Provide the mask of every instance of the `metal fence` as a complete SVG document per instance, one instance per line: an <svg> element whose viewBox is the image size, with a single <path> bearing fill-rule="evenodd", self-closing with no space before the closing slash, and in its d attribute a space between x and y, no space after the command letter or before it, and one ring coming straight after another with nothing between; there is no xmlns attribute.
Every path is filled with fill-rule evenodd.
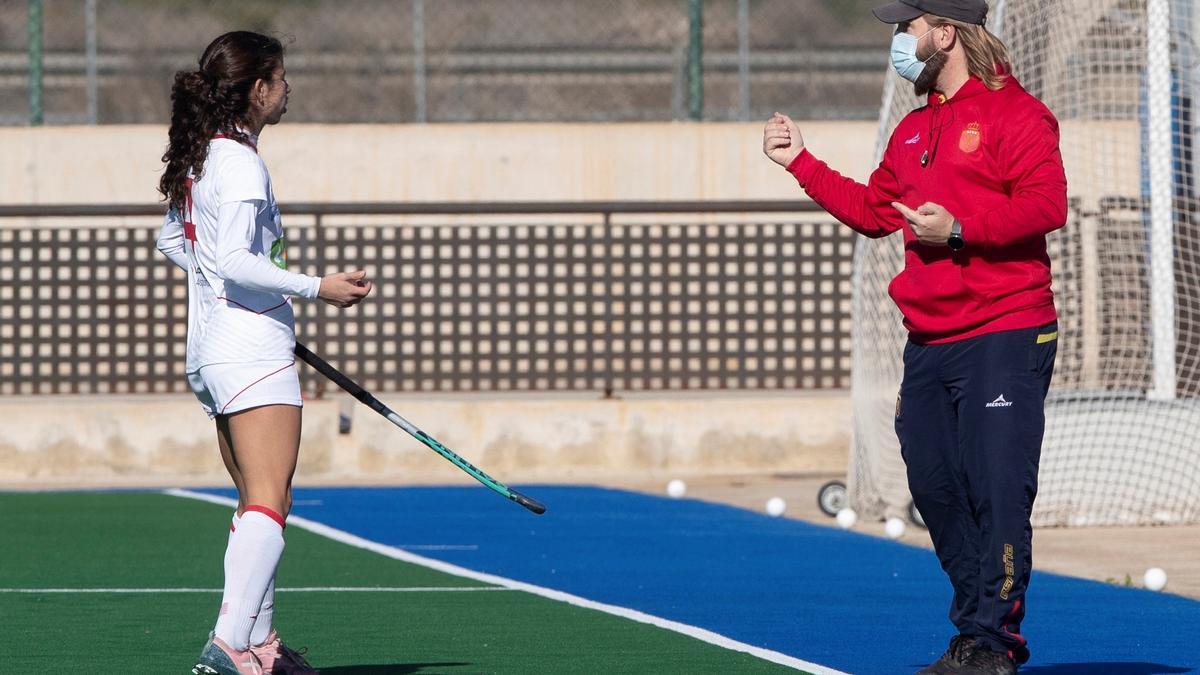
<svg viewBox="0 0 1200 675"><path fill-rule="evenodd" d="M298 336L372 390L390 391L485 392L490 391L787 390L848 388L852 234L838 223L817 218L811 203L713 202L684 204L590 203L577 204L292 205L283 207L290 221L309 216L309 225L288 227L292 268L311 274L364 267L378 284L371 298L355 309L341 311L317 301L297 301ZM186 288L183 273L154 250L157 226L0 226L0 395L185 392ZM423 214L516 214L529 224L370 225L328 224L330 216ZM0 216L145 216L161 211L155 207L0 207ZM728 223L680 221L676 214L728 214ZM319 395L323 383L306 372L305 390Z"/></svg>
<svg viewBox="0 0 1200 675"><path fill-rule="evenodd" d="M226 30L247 29L279 35L288 43L287 65L293 92L288 119L305 122L628 121L687 119L764 119L779 108L804 118L875 119L887 61L888 29L869 15L875 0L291 0L214 0L186 3L173 0L14 0L0 3L0 123L25 124L38 115L47 123L163 123L169 118L169 87L176 70L194 68L207 41Z"/></svg>

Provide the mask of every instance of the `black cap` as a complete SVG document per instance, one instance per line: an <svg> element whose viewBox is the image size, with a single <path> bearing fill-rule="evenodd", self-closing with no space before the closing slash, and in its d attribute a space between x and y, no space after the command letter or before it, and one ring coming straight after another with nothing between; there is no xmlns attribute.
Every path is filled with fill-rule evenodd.
<svg viewBox="0 0 1200 675"><path fill-rule="evenodd" d="M896 24L913 20L923 15L928 14L960 21L971 24L984 25L987 17L988 7L986 0L897 0L876 8L872 12L883 23Z"/></svg>

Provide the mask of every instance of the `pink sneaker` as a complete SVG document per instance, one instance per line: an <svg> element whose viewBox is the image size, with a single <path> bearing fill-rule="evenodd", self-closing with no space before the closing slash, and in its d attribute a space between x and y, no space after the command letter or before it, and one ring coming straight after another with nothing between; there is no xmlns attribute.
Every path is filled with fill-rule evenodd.
<svg viewBox="0 0 1200 675"><path fill-rule="evenodd" d="M315 675L319 673L303 658L306 648L296 651L286 646L279 638L276 632L273 628L264 643L259 646L251 646L250 650L260 661L265 675Z"/></svg>
<svg viewBox="0 0 1200 675"><path fill-rule="evenodd" d="M198 662L191 671L195 675L264 675L265 673L257 656L249 650L239 652L234 650L226 643L211 633L209 639L204 648Z"/></svg>

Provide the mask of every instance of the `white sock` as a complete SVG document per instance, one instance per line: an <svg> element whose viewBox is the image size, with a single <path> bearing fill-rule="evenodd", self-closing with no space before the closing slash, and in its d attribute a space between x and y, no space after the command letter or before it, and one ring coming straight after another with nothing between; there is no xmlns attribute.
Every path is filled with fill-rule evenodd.
<svg viewBox="0 0 1200 675"><path fill-rule="evenodd" d="M235 650L244 652L249 646L250 634L284 548L282 517L270 510L251 506L241 517L230 537L225 557L225 584L220 613L214 630L217 636Z"/></svg>
<svg viewBox="0 0 1200 675"><path fill-rule="evenodd" d="M275 577L273 576L262 601L250 633L249 644L254 647L262 646L267 640L272 629L275 587ZM230 538L240 522L240 517L235 510L232 518Z"/></svg>
<svg viewBox="0 0 1200 675"><path fill-rule="evenodd" d="M250 634L249 644L256 647L263 645L267 640L272 628L275 588L275 579L273 575L262 600Z"/></svg>

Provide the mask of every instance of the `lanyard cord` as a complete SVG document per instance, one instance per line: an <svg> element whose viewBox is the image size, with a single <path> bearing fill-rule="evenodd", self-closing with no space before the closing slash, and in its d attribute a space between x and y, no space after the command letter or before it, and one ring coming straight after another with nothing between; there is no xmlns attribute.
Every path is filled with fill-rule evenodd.
<svg viewBox="0 0 1200 675"><path fill-rule="evenodd" d="M934 108L931 115L929 136L930 140L930 144L922 154L920 163L923 168L926 168L932 164L936 156L942 133L946 127L953 125L956 114L948 100ZM945 124L936 124L941 108L949 108L951 117Z"/></svg>

